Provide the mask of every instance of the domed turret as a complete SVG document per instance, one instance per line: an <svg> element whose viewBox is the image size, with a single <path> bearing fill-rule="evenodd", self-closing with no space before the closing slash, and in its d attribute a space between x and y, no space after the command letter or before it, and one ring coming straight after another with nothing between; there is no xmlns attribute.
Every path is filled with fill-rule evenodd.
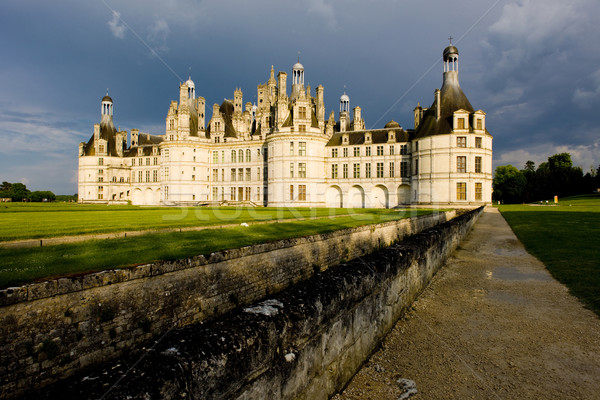
<svg viewBox="0 0 600 400"><path fill-rule="evenodd" d="M304 84L304 68L302 64L298 61L293 67L293 79L292 81L293 85L299 85L303 86Z"/></svg>
<svg viewBox="0 0 600 400"><path fill-rule="evenodd" d="M113 112L113 102L112 98L108 95L108 88L107 91L106 95L102 98L101 103L101 115L104 116L112 116Z"/></svg>
<svg viewBox="0 0 600 400"><path fill-rule="evenodd" d="M443 59L444 61L448 61L451 57L453 58L457 58L459 54L458 50L454 45L450 45L444 49L443 54Z"/></svg>
<svg viewBox="0 0 600 400"><path fill-rule="evenodd" d="M189 79L184 83L187 85L188 89L188 99L191 100L195 99L195 85L193 81L192 82L191 77L189 77Z"/></svg>
<svg viewBox="0 0 600 400"><path fill-rule="evenodd" d="M350 108L350 100L348 95L344 92L342 96L340 98L340 113L343 112L349 112Z"/></svg>
<svg viewBox="0 0 600 400"><path fill-rule="evenodd" d="M459 53L457 47L453 45L451 41L453 37L450 37L450 45L444 49L443 54L444 72L454 71L458 71L458 59Z"/></svg>
<svg viewBox="0 0 600 400"><path fill-rule="evenodd" d="M386 129L399 128L401 128L400 127L399 123L393 120L390 120L385 126Z"/></svg>

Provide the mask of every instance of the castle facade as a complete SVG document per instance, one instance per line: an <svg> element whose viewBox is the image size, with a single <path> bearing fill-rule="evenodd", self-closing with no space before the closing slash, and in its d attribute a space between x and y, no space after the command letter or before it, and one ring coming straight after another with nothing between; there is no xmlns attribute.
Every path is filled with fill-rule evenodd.
<svg viewBox="0 0 600 400"><path fill-rule="evenodd" d="M436 89L431 107L425 109L419 105L414 109L414 129L405 129L392 120L380 129L366 129L360 107L350 108L350 98L344 93L341 97L337 121L333 110L326 119L323 86L317 86L313 95L310 87L304 84L304 66L298 62L292 67L291 94L287 90L287 73L279 72L276 78L272 66L268 82L257 86L257 104L244 103L242 91L236 88L232 99L213 105L211 119L206 123L205 99L196 95L194 83L191 79L179 86L179 102L172 101L167 112L164 135L152 135L132 129L130 133L116 130L113 121L113 100L107 95L101 101L101 119L89 141L79 145L79 172L78 191L79 201L89 203L130 203L140 205L236 205L307 207L392 207L410 205L475 205L491 203L492 185L492 137L485 127L485 113L472 107L459 85L458 76L458 49L451 44L443 52L443 83L441 89Z"/></svg>

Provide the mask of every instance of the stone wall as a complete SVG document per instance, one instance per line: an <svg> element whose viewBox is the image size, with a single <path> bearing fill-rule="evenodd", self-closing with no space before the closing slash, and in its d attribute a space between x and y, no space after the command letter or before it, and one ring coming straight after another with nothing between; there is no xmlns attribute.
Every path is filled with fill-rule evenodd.
<svg viewBox="0 0 600 400"><path fill-rule="evenodd" d="M327 234L278 241L174 261L142 265L131 268L110 270L69 278L61 278L0 291L0 397L13 397L32 387L41 387L85 369L115 359L175 327L212 319L238 306L250 304L280 291L338 263L370 253L408 235L416 233L454 217L454 211L338 231Z"/></svg>
<svg viewBox="0 0 600 400"><path fill-rule="evenodd" d="M331 268L250 307L239 308L208 324L193 324L170 332L142 357L138 355L125 362L107 364L91 373L49 388L39 399L62 395L70 398L141 399L291 399L324 400L343 388L411 304L467 233L482 211L477 209L377 252Z"/></svg>

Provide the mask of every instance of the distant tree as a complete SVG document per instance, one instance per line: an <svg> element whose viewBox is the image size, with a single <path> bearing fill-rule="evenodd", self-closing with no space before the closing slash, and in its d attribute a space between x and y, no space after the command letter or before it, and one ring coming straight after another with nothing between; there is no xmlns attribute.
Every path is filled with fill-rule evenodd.
<svg viewBox="0 0 600 400"><path fill-rule="evenodd" d="M569 153L559 153L561 154L556 154L548 158L548 163L550 170L567 169L572 168L572 164L571 157Z"/></svg>
<svg viewBox="0 0 600 400"><path fill-rule="evenodd" d="M46 201L50 202L55 201L56 197L53 192L49 191L35 191L31 193L30 193L29 197L28 197L30 201L35 202L41 202Z"/></svg>
<svg viewBox="0 0 600 400"><path fill-rule="evenodd" d="M0 187L0 191L10 191L12 184L8 182L4 181L3 181Z"/></svg>
<svg viewBox="0 0 600 400"><path fill-rule="evenodd" d="M536 172L535 171L535 163L533 161L529 160L525 163L525 166L524 171Z"/></svg>
<svg viewBox="0 0 600 400"><path fill-rule="evenodd" d="M23 201L21 200L27 199L30 192L26 187L26 185L21 183L12 183L10 189L9 194L11 195L7 196L12 198L12 201Z"/></svg>
<svg viewBox="0 0 600 400"><path fill-rule="evenodd" d="M495 175L493 181L493 196L495 200L499 200L503 203L518 203L523 201L523 194L527 184L527 181L524 174L515 167L511 165L501 166L496 168Z"/></svg>

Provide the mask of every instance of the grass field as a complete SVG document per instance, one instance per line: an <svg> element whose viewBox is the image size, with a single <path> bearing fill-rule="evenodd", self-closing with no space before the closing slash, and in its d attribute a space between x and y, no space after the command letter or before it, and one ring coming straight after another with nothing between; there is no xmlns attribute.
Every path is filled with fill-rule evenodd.
<svg viewBox="0 0 600 400"><path fill-rule="evenodd" d="M250 227L217 228L205 230L149 234L141 236L115 239L91 240L83 242L45 247L0 249L0 288L25 283L41 278L70 275L161 260L173 260L230 248L234 248L281 239L331 232L336 230L368 224L389 221L430 213L434 210L412 210L408 211L379 209L375 210L315 209L294 210L274 209L213 209L213 215L225 214L231 216L239 214L238 218L231 218L225 221L215 217L206 221L196 221L196 225L205 222L213 224L248 222ZM166 213L169 209L129 209L106 211L99 211L93 206L79 213L70 210L62 211L58 205L56 211L48 211L43 208L29 213L47 216L50 212L68 213L68 220L61 228L61 234L73 234L66 227L71 226L79 230L84 224L75 223L80 213L83 218L104 212L108 218L118 219L122 213L132 213L127 218L137 219L154 217L160 222L159 212ZM251 214L256 212L264 219L294 218L294 216L310 216L314 213L323 216L348 214L349 210L360 214L341 216L333 219L325 218L268 224L252 225ZM115 229L119 227L131 229L128 225L114 224ZM156 227L146 221L144 228ZM189 209L187 215L195 215L195 210ZM7 211L1 218L11 214ZM25 216L21 215L21 220L26 221ZM195 218L190 218L190 226ZM30 217L39 220L43 218ZM45 226L51 226L45 221Z"/></svg>
<svg viewBox="0 0 600 400"><path fill-rule="evenodd" d="M223 225L245 222L342 215L353 213L365 213L373 216L382 211L361 209L292 208L257 208L243 207L195 208L191 207L185 208L92 205L72 203L5 203L0 206L0 241L4 241L35 238L43 238L70 235L91 234L152 229Z"/></svg>
<svg viewBox="0 0 600 400"><path fill-rule="evenodd" d="M561 199L558 205L502 205L498 208L517 236L530 253L542 261L554 277L568 287L573 295L577 296L585 305L600 315L600 195L584 195Z"/></svg>

